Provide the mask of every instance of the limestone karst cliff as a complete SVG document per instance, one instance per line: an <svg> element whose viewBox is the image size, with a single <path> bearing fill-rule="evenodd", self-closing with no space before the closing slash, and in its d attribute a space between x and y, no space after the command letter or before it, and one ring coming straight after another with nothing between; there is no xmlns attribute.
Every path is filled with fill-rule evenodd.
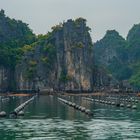
<svg viewBox="0 0 140 140"><path fill-rule="evenodd" d="M8 75L9 71L7 69L1 66L0 69L0 90L2 91L6 91L4 90L8 89L8 84L9 86L8 81L8 77L9 73Z"/></svg>
<svg viewBox="0 0 140 140"><path fill-rule="evenodd" d="M107 31L104 37L100 40L93 44L90 36L90 28L86 24L86 20L82 18L79 18L75 20L71 19L65 22L60 24L53 27L51 32L49 32L45 35L38 35L33 34L31 29L28 26L28 25L19 20L11 19L4 14L4 10L1 10L0 13L0 91L9 91L30 89L51 90L56 90L75 91L79 92L84 91L88 92L99 87L107 87L112 85L115 86L123 82L127 83L127 85L131 84L131 86L136 87L140 87L140 54L140 40L139 36L140 32L140 24L135 24L129 32L127 37L125 40L116 30L111 30Z"/></svg>
<svg viewBox="0 0 140 140"><path fill-rule="evenodd" d="M73 91L92 91L92 43L91 38L89 32L90 28L86 26L86 19L81 18L74 20L69 20L63 23L52 28L52 32L49 32L47 35L39 37L37 42L29 46L25 46L25 48L31 48L31 50L26 52L23 58L21 63L17 66L16 70L17 76L16 81L17 79L17 85L18 89L35 89L33 88L48 89L62 90Z"/></svg>
<svg viewBox="0 0 140 140"><path fill-rule="evenodd" d="M11 19L5 15L4 10L1 10L0 13L0 91L14 90L16 88L15 77L14 79L15 71L15 67L21 55L20 50L19 50L23 45L28 44L29 44L35 41L35 36L30 29L27 24L26 24L19 20Z"/></svg>
<svg viewBox="0 0 140 140"><path fill-rule="evenodd" d="M125 39L122 38L117 31L113 30L109 30L111 31L107 31L105 36L101 40L96 42L94 45L94 56L96 65L103 67L108 70L108 73L112 74L113 78L114 77L118 80L122 80L128 77L129 69L126 64L127 64L128 55L126 49L126 43ZM127 69L128 71L125 70Z"/></svg>
<svg viewBox="0 0 140 140"><path fill-rule="evenodd" d="M127 41L121 36L120 36L118 32L114 30L110 30L106 32L105 36L101 40L96 42L94 45L94 61L95 63L98 67L98 69L103 69L101 70L97 70L100 72L99 76L101 77L101 75L107 76L108 78L101 78L100 83L100 85L116 85L124 80L128 79L131 74L131 70L129 66L127 65L128 63L128 58L127 45ZM110 80L108 80L109 77Z"/></svg>
<svg viewBox="0 0 140 140"><path fill-rule="evenodd" d="M93 50L94 56L94 64L98 65L98 68L102 69L103 68L104 69L103 73L106 71L112 78L117 80L118 82L116 83L127 83L127 85L131 85L131 86L136 88L140 87L140 80L139 76L140 64L140 36L139 38L140 32L140 24L135 24L130 30L127 36L126 40L122 37L120 36L118 32L114 30L108 31L107 32L105 36L99 41L97 41L94 45L94 52ZM105 81L99 83L105 83L109 82L107 81L103 78L103 79L99 81ZM98 74L100 76L97 77L101 77L102 74ZM96 75L95 73L95 77L97 76L97 73ZM98 70L98 71L102 72L99 70Z"/></svg>

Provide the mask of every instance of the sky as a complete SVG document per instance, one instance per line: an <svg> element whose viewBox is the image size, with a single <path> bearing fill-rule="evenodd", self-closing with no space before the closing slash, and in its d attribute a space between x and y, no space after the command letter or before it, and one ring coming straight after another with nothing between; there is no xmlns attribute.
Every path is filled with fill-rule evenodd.
<svg viewBox="0 0 140 140"><path fill-rule="evenodd" d="M30 28L32 29L34 33L39 34L44 34L51 30L51 27L61 22L66 21L69 19L74 19L80 17L87 19L87 24L92 30L91 34L93 42L94 42L101 39L105 34L107 30L111 30L116 29L124 38L128 35L127 34L131 27L135 24L140 23L140 0L0 0L0 8L5 10L5 14L10 17L13 18L21 20L24 22L28 23Z"/></svg>

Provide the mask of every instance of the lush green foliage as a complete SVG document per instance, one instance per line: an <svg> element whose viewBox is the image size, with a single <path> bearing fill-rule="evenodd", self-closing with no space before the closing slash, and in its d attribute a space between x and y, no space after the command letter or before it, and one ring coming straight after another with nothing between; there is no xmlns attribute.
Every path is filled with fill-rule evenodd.
<svg viewBox="0 0 140 140"><path fill-rule="evenodd" d="M22 54L23 54L20 48L24 46L26 44L30 44L35 41L35 36L29 28L27 24L23 23L23 22L18 20L18 21L14 19L10 19L10 18L5 16L4 11L5 10L1 10L0 13L0 65L3 65L7 67L14 68L16 64L19 60L20 59Z"/></svg>
<svg viewBox="0 0 140 140"><path fill-rule="evenodd" d="M25 77L29 80L34 80L35 76L36 78L37 72L37 67L38 63L42 64L45 68L48 73L51 69L52 70L54 62L55 62L56 56L56 49L54 45L53 44L54 42L50 39L52 38L52 34L49 32L48 34L44 35L38 35L36 40L37 41L29 45L25 45L21 50L24 54L25 56L28 55L28 62L26 68Z"/></svg>
<svg viewBox="0 0 140 140"><path fill-rule="evenodd" d="M128 48L129 64L133 72L133 73L129 80L131 84L132 84L137 87L140 87L140 24L136 24L136 26L135 24L129 32L127 37L128 47Z"/></svg>
<svg viewBox="0 0 140 140"><path fill-rule="evenodd" d="M129 81L133 86L140 87L140 71L139 71L133 75L132 76Z"/></svg>
<svg viewBox="0 0 140 140"><path fill-rule="evenodd" d="M130 66L133 71L133 73L129 80L129 82L133 85L137 87L140 87L140 60L139 62L131 63L131 65Z"/></svg>
<svg viewBox="0 0 140 140"><path fill-rule="evenodd" d="M53 65L56 59L56 49L54 45L50 43L46 44L43 46L43 53L42 51L43 57L41 59L44 64L45 64L48 69L52 69L53 67Z"/></svg>
<svg viewBox="0 0 140 140"><path fill-rule="evenodd" d="M135 24L129 32L127 38L127 40L124 40L115 30L109 31L108 31L103 39L95 44L96 48L95 50L96 52L95 54L98 62L96 63L100 64L100 60L102 60L109 57L110 53L115 53L113 57L111 57L107 64L102 64L101 62L101 65L105 65L105 66L111 73L114 77L120 81L124 80L128 80L133 86L140 87L140 24L137 24L136 26Z"/></svg>
<svg viewBox="0 0 140 140"><path fill-rule="evenodd" d="M34 60L30 60L28 63L28 68L27 68L25 77L29 80L33 80L34 76L35 78L36 70L37 62Z"/></svg>
<svg viewBox="0 0 140 140"><path fill-rule="evenodd" d="M95 51L96 59L100 60L97 62L99 65L101 60L102 61L108 61L107 64L105 64L101 63L101 65L105 65L115 78L120 79L118 80L122 80L129 77L131 72L129 69L125 64L126 60L127 60L127 56L125 46L126 48L126 42L119 34L119 33L114 30L110 30L112 31L107 31L107 32L104 38L100 41L96 43L97 48L96 49Z"/></svg>
<svg viewBox="0 0 140 140"><path fill-rule="evenodd" d="M62 69L61 74L59 80L64 83L65 83L70 80L71 80L71 77L67 75L67 73L63 70Z"/></svg>
<svg viewBox="0 0 140 140"><path fill-rule="evenodd" d="M82 42L77 42L79 43L76 43L75 47L78 48L83 48L84 46Z"/></svg>
<svg viewBox="0 0 140 140"><path fill-rule="evenodd" d="M40 52L40 61L45 65L46 69L51 70L56 59L56 55L55 38L56 33L62 34L58 36L63 36L63 26L69 23L61 23L53 27L52 28L52 32L49 32L45 35L39 35L36 37L32 32L28 25L19 20L11 19L4 14L4 10L1 10L0 13L0 65L13 69L15 69L16 64L20 61L23 55L29 53L34 53L37 47L42 46ZM133 27L129 32L126 40L121 37L118 32L114 30L108 31L103 39L96 43L95 55L97 59L97 63L102 66L106 69L117 79L121 81L126 80L130 81L131 84L135 86L140 87L140 24L138 24L133 26ZM79 43L77 40L74 47L74 44L73 47L82 49L84 46L83 42L80 42L82 37L85 35L89 36L90 27L87 27L83 29L83 25L86 26L86 20L82 18L79 18L75 20L69 20L69 22L73 22L72 24L74 29L71 31L74 31L71 37L74 38L79 38ZM26 73L28 79L33 79L36 73L37 61L31 57L28 62L28 67ZM66 82L71 79L63 70L60 76L60 81ZM100 63L100 59L105 59L103 58L108 58L108 64L104 64ZM59 47L63 47L63 41L61 44L61 38L59 42L60 43ZM113 58L110 54L115 52ZM90 45L92 47L92 41Z"/></svg>
<svg viewBox="0 0 140 140"><path fill-rule="evenodd" d="M109 67L108 65L108 68L112 74L113 74L116 79L120 80L124 80L130 78L131 74L132 76L132 70L128 67L130 66L125 65L125 64L120 62L120 61L115 58L113 60L112 58L112 62L111 60Z"/></svg>

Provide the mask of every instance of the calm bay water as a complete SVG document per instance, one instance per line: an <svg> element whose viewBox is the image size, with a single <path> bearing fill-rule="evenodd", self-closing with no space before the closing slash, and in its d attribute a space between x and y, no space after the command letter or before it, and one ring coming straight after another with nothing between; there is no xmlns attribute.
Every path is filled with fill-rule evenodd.
<svg viewBox="0 0 140 140"><path fill-rule="evenodd" d="M36 99L26 107L25 112L25 116L17 119L9 119L9 117L0 119L0 140L140 140L140 106L138 103L139 109L135 110L123 108L119 108L107 105L95 104L89 101L83 100L77 97L75 98L69 98L67 99L72 100L81 105L91 109L94 113L94 117L90 117L70 107L69 107L58 101L56 97L50 96L41 96ZM8 101L0 103L0 110L4 110L9 113L10 112L21 103L28 99L27 97L12 98Z"/></svg>

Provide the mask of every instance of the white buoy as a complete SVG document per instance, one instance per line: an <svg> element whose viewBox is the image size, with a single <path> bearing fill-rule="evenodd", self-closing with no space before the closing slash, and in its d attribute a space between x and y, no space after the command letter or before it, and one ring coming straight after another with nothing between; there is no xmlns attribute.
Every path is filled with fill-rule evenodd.
<svg viewBox="0 0 140 140"><path fill-rule="evenodd" d="M131 102L131 99L129 99L128 102Z"/></svg>
<svg viewBox="0 0 140 140"><path fill-rule="evenodd" d="M77 109L80 107L77 105L74 107Z"/></svg>
<svg viewBox="0 0 140 140"><path fill-rule="evenodd" d="M138 103L138 100L135 100L136 103Z"/></svg>
<svg viewBox="0 0 140 140"><path fill-rule="evenodd" d="M18 116L24 116L24 111L20 111L18 114Z"/></svg>
<svg viewBox="0 0 140 140"><path fill-rule="evenodd" d="M131 108L131 105L129 104L128 103L127 108Z"/></svg>
<svg viewBox="0 0 140 140"><path fill-rule="evenodd" d="M113 105L115 105L115 102L110 103Z"/></svg>
<svg viewBox="0 0 140 140"><path fill-rule="evenodd" d="M81 111L83 112L87 109L85 107L81 107Z"/></svg>
<svg viewBox="0 0 140 140"><path fill-rule="evenodd" d="M124 104L122 103L121 102L120 107L124 107Z"/></svg>
<svg viewBox="0 0 140 140"><path fill-rule="evenodd" d="M78 106L80 107L77 109L81 110L82 106Z"/></svg>
<svg viewBox="0 0 140 140"><path fill-rule="evenodd" d="M72 103L71 102L68 103L71 107Z"/></svg>
<svg viewBox="0 0 140 140"><path fill-rule="evenodd" d="M0 117L6 117L6 115L7 115L5 111L1 111L0 113Z"/></svg>
<svg viewBox="0 0 140 140"><path fill-rule="evenodd" d="M134 105L133 104L132 109L137 109L137 107L138 106Z"/></svg>
<svg viewBox="0 0 140 140"><path fill-rule="evenodd" d="M86 109L85 112L86 114L90 114L90 110L88 109Z"/></svg>
<svg viewBox="0 0 140 140"><path fill-rule="evenodd" d="M72 106L75 107L77 105L74 103L72 103Z"/></svg>
<svg viewBox="0 0 140 140"><path fill-rule="evenodd" d="M110 100L108 103L109 104L111 104Z"/></svg>
<svg viewBox="0 0 140 140"><path fill-rule="evenodd" d="M132 99L132 102L135 102L135 99Z"/></svg>

